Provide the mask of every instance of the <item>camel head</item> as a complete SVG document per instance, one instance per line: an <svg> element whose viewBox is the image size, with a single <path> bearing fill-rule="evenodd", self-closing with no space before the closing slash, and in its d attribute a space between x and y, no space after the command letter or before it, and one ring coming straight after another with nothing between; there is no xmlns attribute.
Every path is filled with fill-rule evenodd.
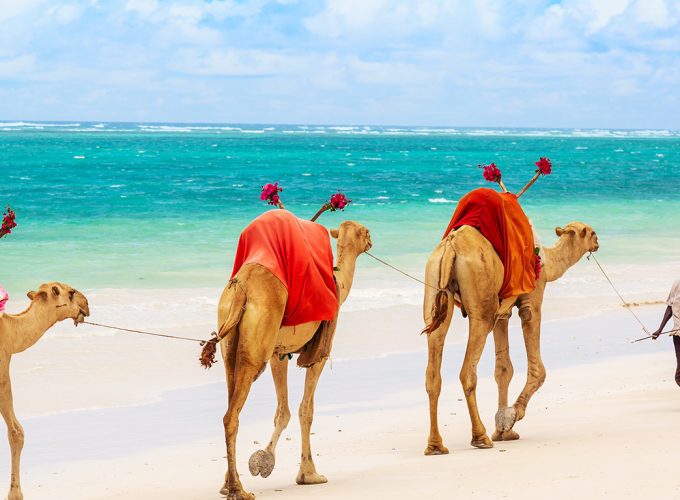
<svg viewBox="0 0 680 500"><path fill-rule="evenodd" d="M337 240L338 249L343 249L347 251L352 251L356 256L369 250L372 246L372 244L369 230L363 225L353 221L345 221L340 224L339 229L330 229L330 235Z"/></svg>
<svg viewBox="0 0 680 500"><path fill-rule="evenodd" d="M584 254L588 252L596 252L599 248L598 238L596 232L589 225L579 222L571 222L563 228L557 227L555 230L556 235L561 239L565 238L569 238L574 245Z"/></svg>
<svg viewBox="0 0 680 500"><path fill-rule="evenodd" d="M56 312L57 321L61 321L67 318L73 319L76 326L84 321L85 317L89 316L89 305L85 296L80 292L66 284L57 282L43 283L37 291L31 291L27 293L28 298L32 301L32 304L39 304L54 308Z"/></svg>

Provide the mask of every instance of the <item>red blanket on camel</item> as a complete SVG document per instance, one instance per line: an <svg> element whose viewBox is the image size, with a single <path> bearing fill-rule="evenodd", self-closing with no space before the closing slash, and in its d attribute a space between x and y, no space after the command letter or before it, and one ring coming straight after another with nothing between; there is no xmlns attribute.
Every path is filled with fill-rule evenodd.
<svg viewBox="0 0 680 500"><path fill-rule="evenodd" d="M242 266L249 263L257 263L271 271L284 285L288 291L288 298L283 319L282 326L291 326L313 321L332 320L338 312L338 298L333 273L333 256L328 231L321 224L297 218L290 211L277 209L268 211L254 219L242 232L239 240L232 275L232 279Z"/></svg>
<svg viewBox="0 0 680 500"><path fill-rule="evenodd" d="M516 195L509 193L501 193L488 188L480 188L470 192L460 200L445 233L444 238L453 230L465 225L475 227L492 245L498 254L504 266L504 278L500 293L501 299L534 291L536 277L534 264L535 258L533 233L529 221L518 202Z"/></svg>

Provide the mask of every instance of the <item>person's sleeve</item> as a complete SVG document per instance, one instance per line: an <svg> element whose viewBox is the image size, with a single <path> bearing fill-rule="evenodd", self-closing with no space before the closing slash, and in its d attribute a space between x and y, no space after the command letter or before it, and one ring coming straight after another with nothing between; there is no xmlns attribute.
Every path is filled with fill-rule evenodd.
<svg viewBox="0 0 680 500"><path fill-rule="evenodd" d="M680 279L673 284L666 302L667 305L672 307L676 302L680 301Z"/></svg>

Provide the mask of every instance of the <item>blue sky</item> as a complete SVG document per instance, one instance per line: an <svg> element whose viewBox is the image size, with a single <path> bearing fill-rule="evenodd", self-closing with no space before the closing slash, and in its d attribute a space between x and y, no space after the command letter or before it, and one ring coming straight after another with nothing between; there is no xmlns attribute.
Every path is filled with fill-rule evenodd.
<svg viewBox="0 0 680 500"><path fill-rule="evenodd" d="M252 123L362 124L680 129L680 0L565 0L560 2L529 0L214 0L209 2L170 0L89 0L85 1L0 0L0 120L154 121Z"/></svg>

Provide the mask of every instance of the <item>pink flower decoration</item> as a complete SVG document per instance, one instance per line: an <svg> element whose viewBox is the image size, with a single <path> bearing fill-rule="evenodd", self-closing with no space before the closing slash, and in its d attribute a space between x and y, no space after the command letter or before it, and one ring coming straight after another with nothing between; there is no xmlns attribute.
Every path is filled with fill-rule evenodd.
<svg viewBox="0 0 680 500"><path fill-rule="evenodd" d="M536 172L540 172L543 175L547 175L551 174L552 164L549 158L543 157L541 157L535 164L538 168Z"/></svg>
<svg viewBox="0 0 680 500"><path fill-rule="evenodd" d="M478 166L483 169L483 176L487 181L492 182L499 182L501 179L501 172L499 168L494 164L496 163L492 163L486 166L480 165Z"/></svg>
<svg viewBox="0 0 680 500"><path fill-rule="evenodd" d="M343 209L352 202L348 199L343 193L339 192L334 194L330 197L329 208L332 211L341 210L345 210Z"/></svg>
<svg viewBox="0 0 680 500"><path fill-rule="evenodd" d="M280 200L278 193L284 190L278 186L278 182L273 184L269 183L262 187L262 191L260 196L260 200L267 201L269 205L277 205Z"/></svg>
<svg viewBox="0 0 680 500"><path fill-rule="evenodd" d="M12 232L11 230L17 226L15 220L16 216L14 210L13 212L8 204L6 211L7 212L3 212L3 216L2 224L0 227L0 238Z"/></svg>
<svg viewBox="0 0 680 500"><path fill-rule="evenodd" d="M2 285L0 285L0 315L2 315L5 309L5 305L9 298L9 297L6 291Z"/></svg>

